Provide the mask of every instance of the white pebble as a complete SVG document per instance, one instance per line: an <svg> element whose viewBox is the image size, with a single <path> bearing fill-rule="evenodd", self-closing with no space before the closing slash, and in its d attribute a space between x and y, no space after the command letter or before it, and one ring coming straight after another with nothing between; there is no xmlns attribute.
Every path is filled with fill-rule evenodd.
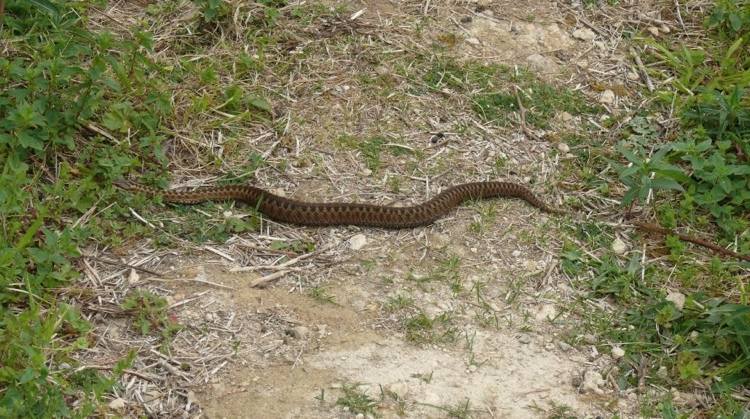
<svg viewBox="0 0 750 419"><path fill-rule="evenodd" d="M627 245L618 237L613 241L611 247L613 252L618 255L622 255L626 253L627 249Z"/></svg>
<svg viewBox="0 0 750 419"><path fill-rule="evenodd" d="M367 239L365 235L363 234L358 234L351 237L348 242L349 243L349 247L353 250L359 250L363 248L367 243Z"/></svg>
<svg viewBox="0 0 750 419"><path fill-rule="evenodd" d="M671 302L679 309L677 310L682 310L684 306L686 297L685 296L685 295L679 292L673 291L669 291L666 297L666 300Z"/></svg>
<svg viewBox="0 0 750 419"><path fill-rule="evenodd" d="M585 41L591 41L595 39L596 35L593 31L587 28L582 28L573 31L572 36L577 39Z"/></svg>
<svg viewBox="0 0 750 419"><path fill-rule="evenodd" d="M608 90L603 91L599 99L599 102L605 104L610 104L614 103L616 97L615 93L611 90L607 89Z"/></svg>
<svg viewBox="0 0 750 419"><path fill-rule="evenodd" d="M613 358L617 359L621 358L625 355L625 351L620 347L618 346L614 346L611 351L611 354Z"/></svg>

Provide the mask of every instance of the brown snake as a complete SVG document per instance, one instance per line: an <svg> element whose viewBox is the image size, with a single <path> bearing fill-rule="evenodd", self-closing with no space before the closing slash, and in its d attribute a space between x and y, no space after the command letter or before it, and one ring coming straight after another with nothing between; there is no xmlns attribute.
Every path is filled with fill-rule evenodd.
<svg viewBox="0 0 750 419"><path fill-rule="evenodd" d="M550 207L539 199L526 187L520 184L507 182L478 182L461 184L448 188L429 200L418 205L403 207L384 206L358 203L326 203L306 202L282 197L256 187L247 185L238 185L206 187L191 191L163 191L150 187L122 181L116 181L115 185L124 189L149 195L160 195L166 203L194 204L206 201L229 200L241 201L253 206L270 219L281 222L310 226L355 225L395 229L416 227L429 224L446 215L463 202L469 200L499 197L518 198L541 210L560 215L563 211Z"/></svg>
<svg viewBox="0 0 750 419"><path fill-rule="evenodd" d="M502 182L479 182L460 184L447 189L426 202L413 206L397 207L355 203L320 203L299 201L279 196L257 187L246 185L235 185L199 188L193 191L166 191L125 181L115 181L115 185L124 189L152 196L161 196L165 202L185 204L194 204L206 201L229 200L241 201L253 206L266 216L273 220L287 223L310 226L355 225L395 229L416 227L429 224L446 215L464 201L499 197L518 198L541 210L556 214L566 214L567 212L547 205L539 199L526 187L518 183ZM634 221L633 226L643 231L660 235L675 234L681 239L713 250L722 254L750 261L750 255L742 255L702 239L677 233L653 224Z"/></svg>

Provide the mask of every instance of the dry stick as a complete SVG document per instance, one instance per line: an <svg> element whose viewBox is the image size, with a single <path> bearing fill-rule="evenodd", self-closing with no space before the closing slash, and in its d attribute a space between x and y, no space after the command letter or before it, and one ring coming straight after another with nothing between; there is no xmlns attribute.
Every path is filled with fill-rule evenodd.
<svg viewBox="0 0 750 419"><path fill-rule="evenodd" d="M530 129L528 127L526 123L526 110L522 103L519 93L520 88L517 86L515 86L515 94L517 101L519 109L519 115L521 127L525 135L531 139L539 141L539 137Z"/></svg>
<svg viewBox="0 0 750 419"><path fill-rule="evenodd" d="M267 286L271 282L280 278L284 276L290 272L290 270L281 270L257 279L253 281L250 285L251 288L263 288Z"/></svg>
<svg viewBox="0 0 750 419"><path fill-rule="evenodd" d="M143 273L147 273L159 277L163 277L163 275L157 272L144 268L125 263L120 262L108 259L101 258L93 256L87 256L87 258L103 263L132 269Z"/></svg>
<svg viewBox="0 0 750 419"><path fill-rule="evenodd" d="M648 74L639 54L637 52L633 47L629 47L629 51L633 58L639 70L641 77L646 84L650 92L653 92L655 89L654 85Z"/></svg>
<svg viewBox="0 0 750 419"><path fill-rule="evenodd" d="M111 367L102 365L84 365L76 368L76 372L79 372L88 369L100 370L107 371L111 371L115 369L115 367ZM136 371L125 369L127 370L123 370L124 375L125 374L131 375L153 383L155 380L154 378L150 377Z"/></svg>
<svg viewBox="0 0 750 419"><path fill-rule="evenodd" d="M683 20L681 15L680 6L679 0L674 0L674 2L676 10L676 15L681 26L684 33L686 30L686 28Z"/></svg>
<svg viewBox="0 0 750 419"><path fill-rule="evenodd" d="M750 262L750 255L743 255L727 249L703 239L674 232L673 230L665 228L655 224L638 221L633 221L632 224L639 229L643 231L664 235L675 235L681 240L686 241L713 250L718 253Z"/></svg>

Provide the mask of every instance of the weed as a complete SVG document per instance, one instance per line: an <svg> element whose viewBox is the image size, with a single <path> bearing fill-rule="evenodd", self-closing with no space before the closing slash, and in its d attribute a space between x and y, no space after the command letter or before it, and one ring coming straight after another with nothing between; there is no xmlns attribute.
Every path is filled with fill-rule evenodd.
<svg viewBox="0 0 750 419"><path fill-rule="evenodd" d="M411 377L416 378L427 384L430 384L433 378L433 376L434 372L432 371L428 374L419 374L421 373L412 374Z"/></svg>
<svg viewBox="0 0 750 419"><path fill-rule="evenodd" d="M141 334L146 335L150 333L153 329L157 329L165 341L169 342L171 338L181 327L168 316L168 305L166 300L146 290L136 290L126 297L120 307L135 316L135 323Z"/></svg>
<svg viewBox="0 0 750 419"><path fill-rule="evenodd" d="M319 287L313 287L308 291L308 295L315 300L321 303L335 304L335 296L331 295L326 289Z"/></svg>
<svg viewBox="0 0 750 419"><path fill-rule="evenodd" d="M385 309L392 312L398 311L402 310L406 308L413 307L415 303L414 300L410 297L399 294L388 299L385 305Z"/></svg>
<svg viewBox="0 0 750 419"><path fill-rule="evenodd" d="M125 211L117 204L99 210L99 223L71 223L102 201L117 201L109 184L137 166L146 171L145 180L155 182L165 161L161 120L172 113L169 94L162 87L168 75L146 55L154 46L150 34L134 30L125 39L108 32L93 33L88 30L88 2L38 2L8 1L0 30L2 39L13 39L13 49L0 59L0 155L3 159L0 177L0 278L0 351L3 364L0 376L0 417L36 416L92 416L104 393L109 390L124 368L117 368L109 379L90 369L73 373L59 365L76 366L69 353L86 347L87 322L73 309L59 301L50 289L64 287L78 276L71 262L79 256L78 250L93 240L108 245L122 239L113 233L122 225L112 220Z"/></svg>
<svg viewBox="0 0 750 419"><path fill-rule="evenodd" d="M750 79L750 62L741 55L747 46L746 34L749 26L750 8L741 2L717 1L705 25L714 31L714 36L699 47L672 48L653 41L646 41L653 48L655 58L662 61L671 72L673 90L659 92L661 96L677 111L681 121L681 130L672 141L657 146L658 165L667 166L670 173L665 173L635 152L635 156L622 150L628 160L633 164L629 170L641 180L631 178L629 193L633 194L633 179L642 192L649 186L647 178L651 173L663 179L660 186L683 191L678 216L682 220L693 221L700 211L709 214L728 239L735 240L739 236L739 248L741 252L750 249L747 220L742 217L750 208L750 185L747 181L750 170L746 157L750 151L750 111L748 111Z"/></svg>
<svg viewBox="0 0 750 419"><path fill-rule="evenodd" d="M359 390L359 385L355 384L343 384L341 389L344 394L336 400L336 405L347 407L352 414L367 414L374 415L376 414L377 402L363 391Z"/></svg>
<svg viewBox="0 0 750 419"><path fill-rule="evenodd" d="M383 146L386 142L384 138L379 137L375 137L362 141L358 140L353 137L347 135L338 137L337 141L340 145L357 150L363 155L365 162L368 168L373 171L377 171L380 167L381 163L381 153Z"/></svg>
<svg viewBox="0 0 750 419"><path fill-rule="evenodd" d="M420 313L405 320L404 325L407 340L417 344L434 343L450 343L454 342L457 336L457 330L453 325L453 321L452 316L448 313L442 313L434 318L430 318L426 313L420 311Z"/></svg>
<svg viewBox="0 0 750 419"><path fill-rule="evenodd" d="M315 250L315 243L311 241L301 240L293 240L289 241L283 240L276 240L271 242L269 247L274 250L281 251L288 251L297 254L305 253L309 253Z"/></svg>
<svg viewBox="0 0 750 419"><path fill-rule="evenodd" d="M462 403L459 403L454 406L443 406L446 416L450 418L463 419L467 419L471 417L470 402L468 398Z"/></svg>

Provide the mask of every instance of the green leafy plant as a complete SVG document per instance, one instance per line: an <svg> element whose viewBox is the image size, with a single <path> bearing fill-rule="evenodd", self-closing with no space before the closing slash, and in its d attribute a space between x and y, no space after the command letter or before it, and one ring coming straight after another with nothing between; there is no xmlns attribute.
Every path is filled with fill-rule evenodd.
<svg viewBox="0 0 750 419"><path fill-rule="evenodd" d="M164 163L161 120L172 111L168 94L161 93L162 68L146 56L154 44L149 34L135 30L125 38L105 31L96 33L88 30L88 1L6 1L0 38L14 40L0 61L0 222L0 346L0 417L46 417L87 416L94 413L104 393L110 389L120 374L116 368L107 378L94 370L77 370L71 352L88 347L87 322L72 308L58 301L56 293L78 277L72 262L80 256L78 250L91 240L118 241L109 219L123 209L116 204L99 210L100 223L74 223L102 199L113 199L110 182L137 166L157 173Z"/></svg>
<svg viewBox="0 0 750 419"><path fill-rule="evenodd" d="M750 27L750 5L743 1L719 0L715 5L705 22L713 37L699 46L674 48L652 40L647 41L657 59L671 71L670 83L674 89L660 93L676 111L681 120L680 131L672 142L659 144L656 140L649 147L658 149L659 163L678 166L685 175L681 175L659 172L629 138L619 151L631 163L621 180L629 187L624 203L628 204L635 198L642 199L649 186L649 177L672 179L661 185L671 189L681 188L681 211L676 215L690 220L703 213L708 213L728 239L745 238L738 243L741 251L748 250L748 220L743 216L750 208L750 161L750 96L747 92L750 85L750 61L745 53L748 43L747 34Z"/></svg>
<svg viewBox="0 0 750 419"><path fill-rule="evenodd" d="M135 322L139 329L140 333L144 335L148 334L154 329L159 330L165 340L169 340L174 333L180 329L179 325L168 316L168 305L165 299L145 290L136 290L127 297L121 305L121 308L135 316Z"/></svg>
<svg viewBox="0 0 750 419"><path fill-rule="evenodd" d="M621 142L618 146L618 150L625 158L630 163L626 166L618 165L619 178L628 188L622 200L624 205L629 205L636 201L645 202L651 190L684 190L678 181L687 179L680 167L669 163L667 156L673 146L669 145L661 146L656 152L649 156L642 144L647 142L652 133L642 119L635 119L631 124L633 131L630 142Z"/></svg>
<svg viewBox="0 0 750 419"><path fill-rule="evenodd" d="M734 39L750 31L750 7L746 1L740 0L718 0L715 5L712 11L706 20L706 26L718 32L724 37Z"/></svg>

